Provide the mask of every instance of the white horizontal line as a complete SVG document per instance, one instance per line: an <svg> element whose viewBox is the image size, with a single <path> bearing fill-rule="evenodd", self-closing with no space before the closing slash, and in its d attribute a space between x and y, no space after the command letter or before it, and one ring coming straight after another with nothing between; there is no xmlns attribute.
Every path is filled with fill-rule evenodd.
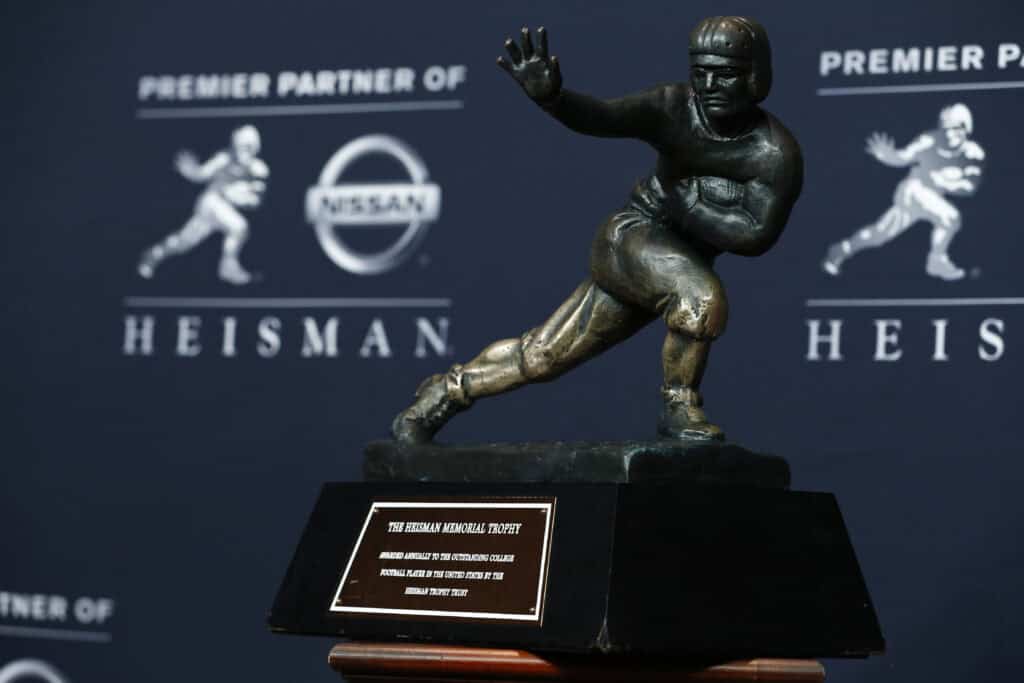
<svg viewBox="0 0 1024 683"><path fill-rule="evenodd" d="M266 105L207 107L144 107L136 110L136 117L140 119L175 119L192 118L251 117L317 115L424 111L437 110L458 110L464 107L463 100L429 100L425 101L382 102L334 104L283 105Z"/></svg>
<svg viewBox="0 0 1024 683"><path fill-rule="evenodd" d="M523 621L539 621L539 616L532 614L502 613L475 612L471 611L439 610L388 608L356 607L340 606L332 606L330 612L347 612L392 615L429 616L486 619L493 619Z"/></svg>
<svg viewBox="0 0 1024 683"><path fill-rule="evenodd" d="M375 502L372 507L377 508L412 509L432 509L436 508L449 509L460 509L467 508L471 509L482 508L488 509L492 508L505 509L544 509L548 510L552 507L552 503L488 503L474 502L470 503L464 502Z"/></svg>
<svg viewBox="0 0 1024 683"><path fill-rule="evenodd" d="M124 306L130 308L275 308L283 309L344 308L448 308L453 304L450 298L278 298L230 297L226 298L204 297L155 297L129 296L124 299Z"/></svg>
<svg viewBox="0 0 1024 683"><path fill-rule="evenodd" d="M906 85L844 87L828 88L819 88L816 93L820 96L866 95L887 94L901 94L912 93L981 90L996 90L1024 88L1024 81L997 81L993 82L973 82Z"/></svg>
<svg viewBox="0 0 1024 683"><path fill-rule="evenodd" d="M953 306L1017 306L1024 305L1024 297L989 297L985 298L906 298L902 299L892 298L815 299L806 300L806 306L811 308L818 307L930 307Z"/></svg>
<svg viewBox="0 0 1024 683"><path fill-rule="evenodd" d="M51 628L31 627L0 625L0 635L29 638L108 643L112 640L112 634L108 632L99 632Z"/></svg>

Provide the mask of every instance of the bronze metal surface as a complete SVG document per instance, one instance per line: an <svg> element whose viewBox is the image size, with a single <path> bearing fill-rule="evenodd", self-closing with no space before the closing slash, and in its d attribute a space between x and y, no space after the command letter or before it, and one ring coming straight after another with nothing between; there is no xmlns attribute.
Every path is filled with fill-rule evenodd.
<svg viewBox="0 0 1024 683"><path fill-rule="evenodd" d="M668 327L663 349L663 408L657 431L662 438L723 439L723 431L706 418L699 389L712 342L724 332L729 311L725 287L713 268L716 257L723 253L752 257L763 254L778 241L802 186L803 164L798 142L782 123L758 105L767 95L772 81L771 54L767 34L757 22L744 17L713 17L700 22L690 36L691 67L688 81L662 85L614 100L600 100L564 88L559 59L550 54L546 30L538 29L536 43L527 27L522 29L520 41L506 40L507 56L497 61L533 101L570 130L593 136L636 138L653 147L659 155L654 170L636 185L628 202L600 226L591 246L590 273L544 323L520 336L495 342L470 361L424 381L413 405L395 417L392 436L403 442L427 442L448 420L480 398L508 391L530 383L550 381L627 338L660 316Z"/></svg>

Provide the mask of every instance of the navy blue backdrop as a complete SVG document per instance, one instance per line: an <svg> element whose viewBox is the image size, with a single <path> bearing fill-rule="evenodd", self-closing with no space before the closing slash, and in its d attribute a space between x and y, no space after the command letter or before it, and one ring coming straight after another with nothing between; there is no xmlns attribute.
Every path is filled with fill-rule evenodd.
<svg viewBox="0 0 1024 683"><path fill-rule="evenodd" d="M747 13L766 25L774 47L776 83L766 104L800 139L807 164L804 193L779 244L762 259L722 256L718 267L730 295L730 330L714 347L705 383L707 407L735 441L789 458L796 488L836 492L891 648L883 658L827 663L832 681L1004 681L1019 669L1024 531L1019 397L1024 337L1019 261L1024 16L1020 4L987 0L949 8L908 0L814 6L796 2L508 3L182 2L6 5L3 9L3 220L0 278L4 299L0 524L0 679L73 681L332 680L323 661L331 640L271 636L263 619L321 482L358 478L362 444L382 435L421 377L542 321L585 275L590 236L654 162L643 143L575 136L534 106L494 64L504 38L523 24L547 26L568 88L611 97L686 76L688 28L706 14ZM445 432L451 440L632 438L650 436L658 404L660 323L561 380L484 402ZM888 133L900 147L937 128L940 110L958 102L972 114L971 138L985 153L980 186L974 197L947 197L963 222L947 252L965 276L950 282L925 274L931 226L921 221L887 244L844 263L837 277L821 268L827 247L882 216L906 171L881 165L863 150L872 131ZM410 222L327 225L321 242L304 204L329 159L347 143L375 134L395 139L415 155L420 183L439 187L440 210L421 219L414 245L381 273L359 273L331 258L332 245L361 263L395 243ZM141 253L188 223L204 190L174 170L179 149L208 160L245 124L257 128L269 176L261 206L241 211L248 225L240 263L259 277L244 286L217 277L226 230L218 223L192 251L165 260L148 280L137 269ZM354 162L329 183L410 183L409 170L385 153Z"/></svg>

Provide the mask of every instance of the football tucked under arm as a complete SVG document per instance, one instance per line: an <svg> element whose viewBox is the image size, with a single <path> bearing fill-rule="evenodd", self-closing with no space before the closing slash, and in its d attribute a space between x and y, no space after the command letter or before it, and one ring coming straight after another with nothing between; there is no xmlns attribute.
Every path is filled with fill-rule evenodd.
<svg viewBox="0 0 1024 683"><path fill-rule="evenodd" d="M747 256L757 256L768 250L777 240L786 224L795 196L757 179L742 183L716 178L702 178L691 181L685 202L689 207L684 229L724 252Z"/></svg>
<svg viewBox="0 0 1024 683"><path fill-rule="evenodd" d="M956 166L952 166L933 171L929 174L931 179L937 187L951 194L959 196L965 196L973 193L976 187L975 183L966 177L966 171L969 169L962 169Z"/></svg>

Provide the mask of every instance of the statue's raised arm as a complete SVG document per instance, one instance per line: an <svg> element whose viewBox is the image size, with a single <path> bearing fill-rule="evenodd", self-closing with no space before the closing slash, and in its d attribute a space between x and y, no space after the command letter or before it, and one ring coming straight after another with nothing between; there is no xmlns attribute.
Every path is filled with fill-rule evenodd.
<svg viewBox="0 0 1024 683"><path fill-rule="evenodd" d="M662 86L616 99L601 100L563 88L559 59L550 55L547 30L541 26L537 31L538 40L535 47L529 28L523 26L519 44L511 38L506 38L505 45L509 58L499 57L497 62L520 86L531 99L572 130L589 135L605 137L630 137L645 140L654 144L662 137L665 128L670 119L666 111L669 87Z"/></svg>

